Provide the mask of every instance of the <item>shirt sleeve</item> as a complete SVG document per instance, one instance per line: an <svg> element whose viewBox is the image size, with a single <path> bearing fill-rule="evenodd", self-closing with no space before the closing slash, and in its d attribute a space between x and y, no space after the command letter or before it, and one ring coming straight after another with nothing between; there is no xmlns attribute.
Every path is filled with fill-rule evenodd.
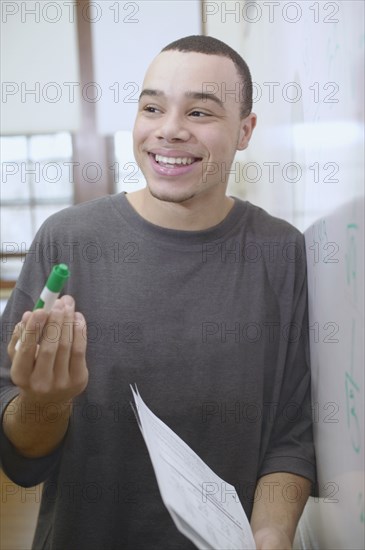
<svg viewBox="0 0 365 550"><path fill-rule="evenodd" d="M3 415L7 407L16 407L11 402L19 393L19 389L14 385L10 377L11 360L7 352L7 347L15 326L21 319L24 312L33 309L37 293L43 288L45 280L44 274L49 267L39 265L34 256L30 255L24 265L18 282L7 304L1 319L1 352L0 375L0 401L1 405L0 412L0 463L5 473L14 483L26 487L33 486L44 481L50 474L57 464L62 452L62 444L52 454L39 458L27 458L19 454L15 448L6 436L3 429ZM25 281L30 281L30 291L33 296L19 287L24 285ZM26 410L23 421L36 412L31 410Z"/></svg>
<svg viewBox="0 0 365 550"><path fill-rule="evenodd" d="M286 266L280 282L279 299L281 306L280 354L283 359L284 368L279 370L275 383L279 398L275 404L275 413L269 441L259 473L259 477L273 472L286 472L296 474L308 478L314 484L316 480L315 456L313 439L311 393L311 377L309 355L307 282L304 240L300 233L297 250L301 251L300 260Z"/></svg>

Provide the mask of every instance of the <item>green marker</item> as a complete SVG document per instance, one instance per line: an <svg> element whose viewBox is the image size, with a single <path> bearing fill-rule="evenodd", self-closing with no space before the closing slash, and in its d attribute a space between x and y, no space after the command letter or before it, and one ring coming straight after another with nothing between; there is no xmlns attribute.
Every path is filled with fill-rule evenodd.
<svg viewBox="0 0 365 550"><path fill-rule="evenodd" d="M50 312L54 304L61 292L63 287L70 275L70 273L67 265L63 264L59 264L54 266L50 274L38 300L33 309L33 311L37 309L44 309L48 313ZM15 345L15 350L18 351L21 343L21 337Z"/></svg>
<svg viewBox="0 0 365 550"><path fill-rule="evenodd" d="M45 286L41 293L40 297L35 305L33 310L40 309L44 309L48 313L50 312L56 300L61 292L63 287L70 275L70 273L67 265L63 264L59 264L54 266L48 278Z"/></svg>

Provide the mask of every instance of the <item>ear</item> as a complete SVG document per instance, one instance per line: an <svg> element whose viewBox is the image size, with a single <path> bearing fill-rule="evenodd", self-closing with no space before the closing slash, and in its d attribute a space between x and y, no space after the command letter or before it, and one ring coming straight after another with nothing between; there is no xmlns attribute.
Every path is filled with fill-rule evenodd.
<svg viewBox="0 0 365 550"><path fill-rule="evenodd" d="M237 150L242 150L246 149L248 145L257 122L257 115L254 113L250 113L248 116L241 120L241 124L238 142L237 146Z"/></svg>

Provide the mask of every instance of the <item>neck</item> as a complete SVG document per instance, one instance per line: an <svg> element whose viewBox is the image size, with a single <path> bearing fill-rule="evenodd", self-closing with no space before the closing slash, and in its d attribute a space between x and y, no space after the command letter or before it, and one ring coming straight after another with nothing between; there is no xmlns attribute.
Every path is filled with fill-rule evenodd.
<svg viewBox="0 0 365 550"><path fill-rule="evenodd" d="M130 204L137 212L141 216L146 220L158 226L170 229L180 230L197 231L207 229L216 225L224 220L233 206L234 200L226 195L210 197L209 201L203 196L194 198L180 203L176 203L160 200L151 195L147 187L144 189L127 194L126 197Z"/></svg>

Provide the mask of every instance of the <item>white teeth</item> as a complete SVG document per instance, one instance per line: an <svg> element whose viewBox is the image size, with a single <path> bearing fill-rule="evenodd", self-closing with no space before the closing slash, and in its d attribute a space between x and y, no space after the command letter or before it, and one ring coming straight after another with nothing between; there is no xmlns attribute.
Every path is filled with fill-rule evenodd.
<svg viewBox="0 0 365 550"><path fill-rule="evenodd" d="M155 156L155 160L159 163L168 164L175 165L173 164L178 164L189 165L194 162L194 158L188 157L177 158L173 157L165 157L161 155L156 154Z"/></svg>

